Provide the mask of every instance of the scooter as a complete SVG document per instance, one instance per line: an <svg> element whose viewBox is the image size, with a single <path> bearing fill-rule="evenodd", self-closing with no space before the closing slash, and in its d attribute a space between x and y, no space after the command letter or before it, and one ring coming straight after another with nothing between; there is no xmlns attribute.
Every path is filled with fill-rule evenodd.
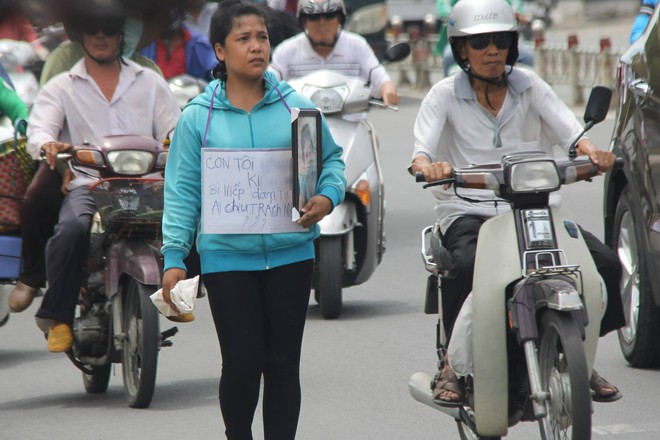
<svg viewBox="0 0 660 440"><path fill-rule="evenodd" d="M337 318L342 312L342 288L364 283L370 278L382 260L386 243L384 226L385 210L384 183L379 157L378 139L373 126L366 118L366 113L372 105L384 107L382 100L370 99L371 90L370 83L329 70L318 70L305 76L290 80L289 84L300 93L308 97L325 115L334 140L344 148L342 157L346 164L345 175L348 183L345 200L320 222L321 235L316 244L316 260L313 286L322 316L327 319ZM410 48L407 42L392 46L386 51L384 63L400 61L409 56ZM391 110L399 110L391 106Z"/></svg>
<svg viewBox="0 0 660 440"><path fill-rule="evenodd" d="M164 145L150 138L141 136L107 136L75 146L71 153L61 153L57 159L67 160L69 168L77 179L85 179L90 183L89 190L96 203L97 211L93 217L90 233L86 267L79 295L78 307L73 326L74 344L66 354L76 367L82 371L84 388L89 393L104 393L108 387L113 362L122 364L125 396L131 408L149 407L154 393L159 349L173 344L169 339L179 330L175 327L160 333L158 313L150 298L162 283L161 226L163 203L163 173L168 152ZM14 258L13 273L3 273L0 283L10 284L17 279L20 267L20 236L12 236L10 253ZM47 334L50 324L49 320L37 319L38 326ZM7 252L0 249L0 255Z"/></svg>
<svg viewBox="0 0 660 440"><path fill-rule="evenodd" d="M173 94L180 109L183 109L188 103L191 100L203 92L208 84L209 83L202 79L186 74L173 77L168 80L168 85Z"/></svg>
<svg viewBox="0 0 660 440"><path fill-rule="evenodd" d="M431 273L427 285L425 312L438 314L436 341L440 369L448 349L450 363L465 385L465 400L462 406L450 408L434 403L432 396L433 380L425 373L416 373L409 379L409 390L414 399L455 419L461 439L498 439L508 434L508 428L522 421L538 422L542 439L564 439L587 440L591 438L592 406L589 383L599 335L599 324L607 299L604 286L577 224L568 215L549 203L549 196L563 185L590 179L598 174L598 168L587 158L575 158L574 152L580 135L571 147L568 159L554 159L542 152L524 152L504 156L500 163L475 165L453 169L451 178L426 184L425 187L452 184L460 197L460 188L491 189L499 199L510 203L512 209L486 221L480 229L475 260L473 290L466 301L454 326L451 341L447 347L442 318L440 279L447 274L451 260L434 225L425 228L422 234L422 256L427 270ZM584 115L586 125L583 133L605 118L612 92L606 87L596 87L592 93ZM417 181L425 178L418 172Z"/></svg>

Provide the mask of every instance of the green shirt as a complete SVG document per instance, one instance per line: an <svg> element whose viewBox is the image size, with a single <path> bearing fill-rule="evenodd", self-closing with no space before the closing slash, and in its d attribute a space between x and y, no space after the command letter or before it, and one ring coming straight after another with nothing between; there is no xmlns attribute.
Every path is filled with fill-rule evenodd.
<svg viewBox="0 0 660 440"><path fill-rule="evenodd" d="M1 78L0 81L0 111L10 118L13 124L19 119L27 120L29 111L27 106L21 99L17 93L9 87L7 85ZM25 129L23 125L18 129L22 135L25 135Z"/></svg>

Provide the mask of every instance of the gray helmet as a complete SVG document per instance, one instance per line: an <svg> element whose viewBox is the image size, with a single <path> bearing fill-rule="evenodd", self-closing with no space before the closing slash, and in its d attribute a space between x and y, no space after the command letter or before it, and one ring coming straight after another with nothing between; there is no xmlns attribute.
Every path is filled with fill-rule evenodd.
<svg viewBox="0 0 660 440"><path fill-rule="evenodd" d="M516 63L518 56L518 36L516 16L508 2L504 0L460 0L454 6L447 20L447 36L450 42L455 61L464 69L465 60L460 59L456 45L456 38L466 37L478 34L500 32L511 32L516 34L510 47L506 62L509 66Z"/></svg>
<svg viewBox="0 0 660 440"><path fill-rule="evenodd" d="M345 5L343 0L299 0L296 15L299 20L303 19L306 16L336 12L340 13L340 22L342 25L345 23L347 14Z"/></svg>

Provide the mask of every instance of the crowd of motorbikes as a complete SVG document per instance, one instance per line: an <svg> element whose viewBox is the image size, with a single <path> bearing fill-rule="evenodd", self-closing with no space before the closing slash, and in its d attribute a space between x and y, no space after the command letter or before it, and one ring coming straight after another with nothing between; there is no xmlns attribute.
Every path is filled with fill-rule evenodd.
<svg viewBox="0 0 660 440"><path fill-rule="evenodd" d="M173 344L169 338L178 332L176 327L160 332L158 312L148 297L159 288L162 280L161 229L163 180L162 175L167 157L167 140L160 142L138 136L112 136L91 139L59 157L75 175L96 180L89 189L97 205L90 232L87 263L73 327L74 343L67 355L82 374L84 388L89 393L101 393L107 389L113 364L122 364L125 397L131 407L140 408L149 406L154 392L159 349ZM291 82L292 86L310 98L326 114L333 137L343 146L347 181L346 200L321 222L321 235L316 244L317 262L313 288L324 318L337 318L342 312L342 288L364 283L373 275L385 253L385 198L377 134L365 115L371 106L385 107L382 101L370 99L370 84L358 79L323 70ZM8 71L12 85L28 106L32 105L39 89L38 77L43 61L37 57L33 45L18 41L0 40L0 60ZM6 324L10 317L6 299L21 272L21 239L17 230L0 236L0 326ZM206 88L207 82L187 74L168 79L169 86L181 108ZM399 61L410 54L410 45L403 43L389 49L383 63ZM5 137L0 142L11 143L15 137L8 118L1 118ZM326 103L329 95L340 96L331 106ZM50 323L38 320L39 327L46 332ZM45 35L61 35L53 27Z"/></svg>
<svg viewBox="0 0 660 440"><path fill-rule="evenodd" d="M447 409L432 402L429 374L417 373L409 381L410 394L417 400L454 418L461 439L505 437L508 428L523 420L537 422L543 439L588 439L591 434L591 402L588 378L594 361L598 335L596 327L587 325L587 317L599 316L606 300L600 278L572 217L549 205L549 194L568 184L592 178L598 171L589 160L557 160L532 152L503 157L500 164L482 164L454 169L451 179L433 184L450 184L458 188L490 188L513 209L484 223L480 234L471 304L472 370L466 376L466 398L464 406ZM106 391L114 362L122 365L125 396L131 408L149 407L154 392L159 349L173 344L169 339L177 332L176 327L161 332L158 313L148 297L160 287L163 262L160 253L163 177L168 145L140 136L112 136L89 141L61 157L73 173L96 179L90 190L98 206L90 233L86 270L73 330L75 343L67 355L82 372L84 389L91 394ZM345 201L321 222L321 235L316 244L316 265L313 287L322 316L331 320L342 313L342 289L364 283L373 275L385 252L385 194L377 133L367 117L368 109L385 105L369 97L370 83L330 71L321 70L289 82L295 89L312 100L325 115L334 138L344 149L347 185ZM426 294L426 312L439 315L436 339L440 364L445 352L439 282L450 264L435 225L422 230L422 257L430 274ZM16 89L30 105L38 90L37 75L25 67L35 60L34 53L18 42L0 42L0 59L7 68ZM0 272L0 300L4 301L20 270L20 235L13 233L0 239L0 261L7 265ZM168 81L181 107L203 90L207 83L184 75ZM610 99L600 95L589 101L584 115L588 128L604 119ZM384 62L398 62L410 54L409 44L393 45L386 53ZM9 312L0 304L0 325L6 324ZM519 256L502 261L501 254ZM596 89L595 96L610 90Z"/></svg>

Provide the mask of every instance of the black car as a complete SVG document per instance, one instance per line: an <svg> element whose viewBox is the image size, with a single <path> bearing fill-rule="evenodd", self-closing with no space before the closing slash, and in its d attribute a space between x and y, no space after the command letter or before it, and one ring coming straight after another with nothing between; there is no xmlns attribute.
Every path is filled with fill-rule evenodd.
<svg viewBox="0 0 660 440"><path fill-rule="evenodd" d="M658 21L660 8L657 8L643 36L620 58L617 75L618 100L615 126L611 143L611 151L624 160L624 168L608 174L605 179L604 208L606 242L618 252L623 271L621 291L626 318L626 327L619 331L619 340L624 357L634 367L660 367L660 25Z"/></svg>

